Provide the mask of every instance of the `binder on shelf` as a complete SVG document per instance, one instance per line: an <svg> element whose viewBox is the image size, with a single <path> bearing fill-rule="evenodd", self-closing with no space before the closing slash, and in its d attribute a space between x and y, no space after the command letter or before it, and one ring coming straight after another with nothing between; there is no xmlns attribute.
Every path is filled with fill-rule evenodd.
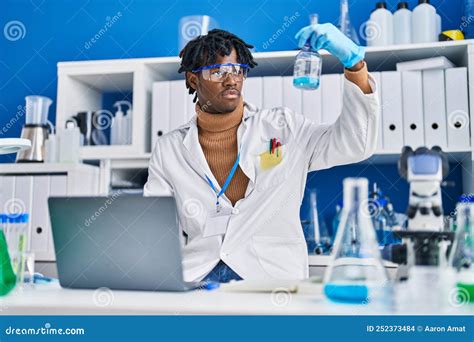
<svg viewBox="0 0 474 342"><path fill-rule="evenodd" d="M428 147L439 146L443 149L447 148L446 110L445 95L445 89L444 70L425 70L423 73L423 96L424 116L425 138L425 145Z"/></svg>
<svg viewBox="0 0 474 342"><path fill-rule="evenodd" d="M47 213L36 213L36 208L47 205L47 198L49 195L49 189L42 189L44 194L44 204L37 202L35 198L32 199L32 195L40 179L50 178L47 176L31 176L24 175L20 176L15 176L14 189L14 197L10 198L10 206L7 199L7 204L2 209L7 213L14 214L20 212L29 213L30 217L28 224L28 230L27 245L29 249L33 248L36 253L36 242L34 242L31 226L34 226L33 230L38 226L42 228L44 227L36 224L38 217ZM44 250L46 247L40 242L41 249Z"/></svg>
<svg viewBox="0 0 474 342"><path fill-rule="evenodd" d="M382 101L381 105L382 109L383 139L383 146L385 151L401 151L404 144L403 137L402 91L402 86L401 73L394 71L381 72L382 94Z"/></svg>
<svg viewBox="0 0 474 342"><path fill-rule="evenodd" d="M276 107L283 107L283 84L281 76L267 76L263 78L263 108L270 109Z"/></svg>
<svg viewBox="0 0 474 342"><path fill-rule="evenodd" d="M256 106L260 109L264 108L263 107L263 77L248 77L243 84L243 97L244 101Z"/></svg>
<svg viewBox="0 0 474 342"><path fill-rule="evenodd" d="M341 74L327 74L321 76L321 85L322 111L322 123L327 124L331 124L335 122L341 113L342 109L342 99Z"/></svg>
<svg viewBox="0 0 474 342"><path fill-rule="evenodd" d="M422 71L407 71L402 73L403 105L403 120L404 124L403 128L404 136L404 144L410 146L414 149L424 145L425 138L424 125L423 102L423 86Z"/></svg>
<svg viewBox="0 0 474 342"><path fill-rule="evenodd" d="M442 69L453 68L454 64L450 60L443 56L438 56L440 57L435 57L404 62L400 62L396 64L397 71L401 72L408 71L421 70L438 69Z"/></svg>
<svg viewBox="0 0 474 342"><path fill-rule="evenodd" d="M321 87L317 88L319 89L308 91L302 91L302 113L307 119L319 125L322 121L322 106Z"/></svg>
<svg viewBox="0 0 474 342"><path fill-rule="evenodd" d="M370 73L374 79L375 80L378 93L378 99L380 104L382 104L382 99L381 78L381 73L379 72L372 72ZM383 149L383 128L382 117L380 117L379 120L379 125L377 143L377 151L382 151ZM382 111L380 111L380 115L382 116Z"/></svg>
<svg viewBox="0 0 474 342"><path fill-rule="evenodd" d="M195 107L196 103L193 102L193 101L195 94L189 94L189 90L187 89L186 88L185 93L186 111L186 115L185 119L183 123L188 123L195 114Z"/></svg>
<svg viewBox="0 0 474 342"><path fill-rule="evenodd" d="M170 131L174 130L183 124L187 122L188 112L188 107L187 102L189 96L188 91L183 80L174 80L170 82L170 109L172 109L172 113L170 113Z"/></svg>
<svg viewBox="0 0 474 342"><path fill-rule="evenodd" d="M288 108L292 110L293 112L298 114L302 114L302 92L304 91L293 86L293 76L282 76L283 92L283 106Z"/></svg>
<svg viewBox="0 0 474 342"><path fill-rule="evenodd" d="M169 119L170 121L170 85L169 81L162 81L160 82L154 82L152 88L152 130L151 135L152 143L151 148L153 149L155 145L157 138L162 135L168 132L170 128Z"/></svg>
<svg viewBox="0 0 474 342"><path fill-rule="evenodd" d="M467 149L470 145L470 122L468 98L467 68L465 67L445 69L446 92L447 136L448 149Z"/></svg>
<svg viewBox="0 0 474 342"><path fill-rule="evenodd" d="M49 253L49 241L51 232L50 225L50 219L48 211L48 198L50 194L50 176L35 176L33 181L32 194L29 194L34 204L31 210L30 237L31 240L30 247L35 252L36 256L43 255L42 259ZM24 176L20 176L19 178L24 178ZM37 228L41 228L40 232Z"/></svg>

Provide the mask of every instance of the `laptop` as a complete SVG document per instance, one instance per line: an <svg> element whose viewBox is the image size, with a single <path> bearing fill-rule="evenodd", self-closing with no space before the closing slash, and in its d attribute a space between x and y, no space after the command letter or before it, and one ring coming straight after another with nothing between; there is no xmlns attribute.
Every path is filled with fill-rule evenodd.
<svg viewBox="0 0 474 342"><path fill-rule="evenodd" d="M173 197L147 197L116 194L108 197L49 197L48 202L60 285L65 288L95 289L102 287L120 290L185 291L197 288L202 283L185 283L183 278L181 250L176 205Z"/></svg>

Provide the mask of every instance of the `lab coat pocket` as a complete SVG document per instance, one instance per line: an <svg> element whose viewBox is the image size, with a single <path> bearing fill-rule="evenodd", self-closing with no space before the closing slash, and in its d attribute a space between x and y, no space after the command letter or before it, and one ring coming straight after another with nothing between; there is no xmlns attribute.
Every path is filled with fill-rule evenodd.
<svg viewBox="0 0 474 342"><path fill-rule="evenodd" d="M288 176L287 146L286 144L279 147L278 155L275 153L269 156L269 151L264 151L265 155L261 154L257 157L256 164L258 170L256 180L256 189L260 192L277 187L285 182Z"/></svg>
<svg viewBox="0 0 474 342"><path fill-rule="evenodd" d="M271 152L267 145L259 154L259 162L258 164L261 171L265 171L270 170L279 165L286 159L286 145L282 145L272 150Z"/></svg>
<svg viewBox="0 0 474 342"><path fill-rule="evenodd" d="M252 245L262 268L270 278L281 279L302 279L307 277L307 250L305 241L299 238L288 238L269 236L254 236L252 239Z"/></svg>

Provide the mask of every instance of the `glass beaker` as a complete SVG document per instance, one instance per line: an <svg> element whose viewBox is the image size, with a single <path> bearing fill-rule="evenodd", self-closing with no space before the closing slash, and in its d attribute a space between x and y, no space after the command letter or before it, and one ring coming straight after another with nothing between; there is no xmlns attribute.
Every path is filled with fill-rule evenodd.
<svg viewBox="0 0 474 342"><path fill-rule="evenodd" d="M474 203L459 203L456 208L457 216L457 226L456 235L450 257L450 265L458 272L456 275L456 285L458 293L458 300L466 302L474 302Z"/></svg>
<svg viewBox="0 0 474 342"><path fill-rule="evenodd" d="M311 35L308 40L296 57L294 65L293 84L296 88L307 90L315 90L319 88L322 69L322 58L318 52L312 49L310 42ZM318 14L313 14L309 16L311 25L318 25Z"/></svg>
<svg viewBox="0 0 474 342"><path fill-rule="evenodd" d="M346 178L343 183L344 191L343 208L330 263L325 275L324 286L324 293L330 300L357 303L367 303L381 298L389 287L388 276L382 262L374 228L372 223L368 206L368 180L364 178Z"/></svg>
<svg viewBox="0 0 474 342"><path fill-rule="evenodd" d="M52 100L50 98L42 96L33 95L33 96L25 96L26 104L26 125L40 125L44 126L47 125L48 114L50 105L52 104Z"/></svg>

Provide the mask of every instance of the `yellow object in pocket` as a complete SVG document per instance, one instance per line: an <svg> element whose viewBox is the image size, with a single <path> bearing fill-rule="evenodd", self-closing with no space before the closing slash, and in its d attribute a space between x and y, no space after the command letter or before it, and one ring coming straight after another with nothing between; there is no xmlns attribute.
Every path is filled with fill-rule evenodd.
<svg viewBox="0 0 474 342"><path fill-rule="evenodd" d="M282 150L281 146L277 148L276 148L273 154L268 151L264 152L260 154L260 167L262 170L266 170L271 168L279 164L282 160Z"/></svg>

